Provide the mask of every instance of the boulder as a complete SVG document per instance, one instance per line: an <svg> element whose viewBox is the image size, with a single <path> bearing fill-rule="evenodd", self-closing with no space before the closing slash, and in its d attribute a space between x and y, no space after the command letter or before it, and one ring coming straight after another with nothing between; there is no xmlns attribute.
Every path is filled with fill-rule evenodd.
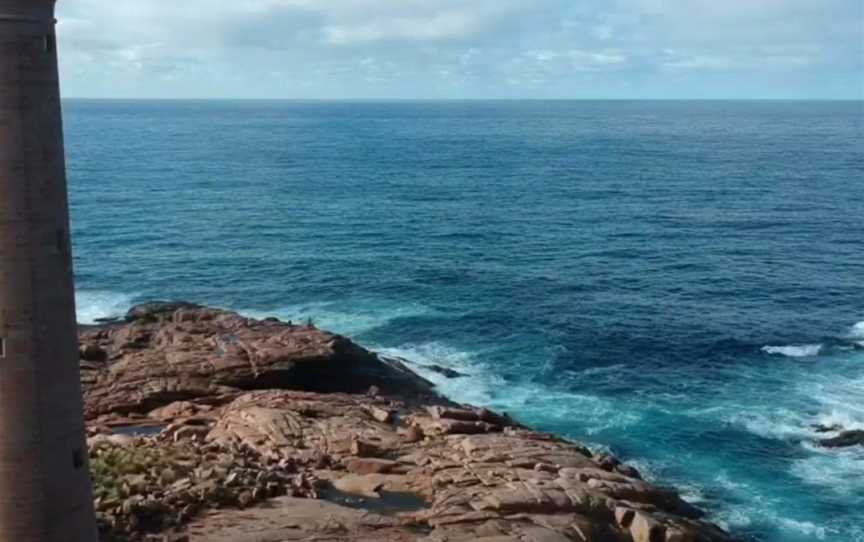
<svg viewBox="0 0 864 542"><path fill-rule="evenodd" d="M380 491L384 484L381 478L376 476L359 474L349 474L338 479L333 482L333 487L338 490L345 493L375 498L380 498Z"/></svg>
<svg viewBox="0 0 864 542"><path fill-rule="evenodd" d="M431 364L427 365L423 365L422 367L433 372L440 374L445 377L449 379L463 378L467 376L465 374L450 368L435 364Z"/></svg>
<svg viewBox="0 0 864 542"><path fill-rule="evenodd" d="M850 430L848 431L844 431L835 437L823 439L819 440L819 444L824 447L831 448L851 447L852 446L860 445L864 446L864 430Z"/></svg>
<svg viewBox="0 0 864 542"><path fill-rule="evenodd" d="M139 320L150 320L154 321L162 317L168 316L181 309L196 309L201 307L192 303L177 301L172 302L156 301L141 304L134 306L126 313L125 318L126 322L131 322Z"/></svg>

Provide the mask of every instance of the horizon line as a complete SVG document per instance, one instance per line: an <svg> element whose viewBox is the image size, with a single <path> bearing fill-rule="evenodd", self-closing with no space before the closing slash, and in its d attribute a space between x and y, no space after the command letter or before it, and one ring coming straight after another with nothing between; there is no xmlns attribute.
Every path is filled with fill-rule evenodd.
<svg viewBox="0 0 864 542"><path fill-rule="evenodd" d="M232 101L255 102L363 102L489 102L493 101L504 102L596 102L600 101L609 102L633 102L644 101L667 102L682 102L686 101L697 102L847 102L864 103L864 96L857 98L741 98L653 98L649 97L639 98L489 98L485 97L473 98L405 98L382 97L368 98L340 98L256 97L103 97L81 96L63 96L62 100L99 101L172 101L176 102L191 101Z"/></svg>

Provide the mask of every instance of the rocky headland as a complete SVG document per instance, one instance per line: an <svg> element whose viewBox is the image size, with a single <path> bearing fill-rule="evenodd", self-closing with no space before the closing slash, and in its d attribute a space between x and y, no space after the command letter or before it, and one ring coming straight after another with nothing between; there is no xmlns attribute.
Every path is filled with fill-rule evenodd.
<svg viewBox="0 0 864 542"><path fill-rule="evenodd" d="M529 429L506 416L485 409L456 404L436 393L434 386L397 361L384 359L344 338L310 326L245 318L235 313L182 303L153 303L133 308L124 322L80 327L81 372L96 504L103 541L279 542L283 541L446 542L716 542L733 540L672 490L645 482L636 470L607 455L596 454L581 445Z"/></svg>

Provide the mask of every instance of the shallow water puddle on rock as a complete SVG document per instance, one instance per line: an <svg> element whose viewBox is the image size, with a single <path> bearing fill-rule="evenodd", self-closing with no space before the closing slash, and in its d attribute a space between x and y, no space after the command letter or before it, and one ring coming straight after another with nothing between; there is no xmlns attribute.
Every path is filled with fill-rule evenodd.
<svg viewBox="0 0 864 542"><path fill-rule="evenodd" d="M409 492L402 492L380 491L380 498L368 497L346 493L331 486L320 491L319 495L321 499L353 509L361 509L383 515L391 515L403 512L412 512L427 509L428 505L419 495Z"/></svg>
<svg viewBox="0 0 864 542"><path fill-rule="evenodd" d="M112 427L111 430L112 434L134 436L136 437L141 436L150 436L157 435L168 425L162 424L156 425L147 425L143 426L135 425L120 426Z"/></svg>

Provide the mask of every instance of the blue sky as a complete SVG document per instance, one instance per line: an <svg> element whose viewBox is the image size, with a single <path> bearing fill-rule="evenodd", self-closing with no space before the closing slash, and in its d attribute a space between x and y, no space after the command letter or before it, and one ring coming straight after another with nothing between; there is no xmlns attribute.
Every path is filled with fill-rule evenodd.
<svg viewBox="0 0 864 542"><path fill-rule="evenodd" d="M864 99L864 0L517 0L110 0L59 0L58 9L63 93L69 97L209 98L421 98L797 98Z"/></svg>

